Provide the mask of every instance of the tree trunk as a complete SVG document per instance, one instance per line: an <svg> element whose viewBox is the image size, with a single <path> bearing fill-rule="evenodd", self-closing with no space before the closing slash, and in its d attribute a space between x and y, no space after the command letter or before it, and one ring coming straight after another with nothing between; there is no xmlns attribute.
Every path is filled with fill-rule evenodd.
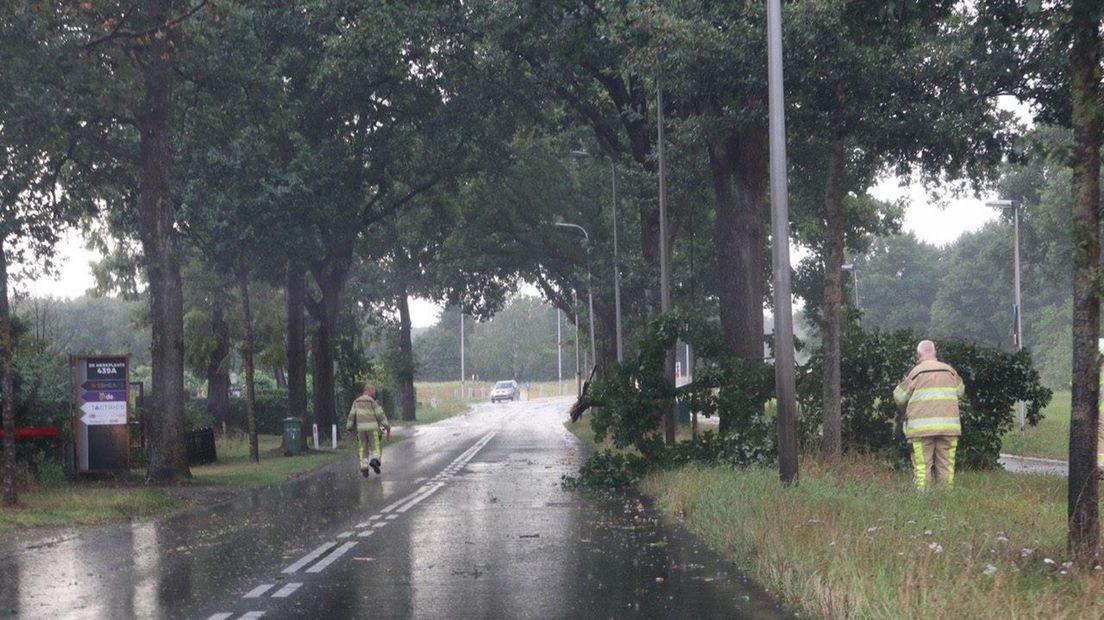
<svg viewBox="0 0 1104 620"><path fill-rule="evenodd" d="M398 386L401 408L401 420L409 422L415 421L416 413L416 396L414 384L415 365L414 361L411 332L411 319L407 292L404 285L398 297L398 305L400 318L398 336L398 362L395 372Z"/></svg>
<svg viewBox="0 0 1104 620"><path fill-rule="evenodd" d="M229 389L230 385L229 372L224 363L230 351L230 326L225 316L224 298L217 295L212 304L210 324L213 335L216 341L216 345L209 355L206 372L207 382L207 412L214 422L224 428L229 419Z"/></svg>
<svg viewBox="0 0 1104 620"><path fill-rule="evenodd" d="M239 291L242 299L242 305L244 329L244 344L242 352L245 370L247 421L250 449L250 460L255 463L259 462L259 451L256 421L256 414L254 352L255 347L250 297L247 271L243 267L238 274Z"/></svg>
<svg viewBox="0 0 1104 620"><path fill-rule="evenodd" d="M3 420L3 490L2 505L6 507L14 507L18 505L18 499L16 487L15 426L14 388L12 374L12 350L10 322L10 310L8 292L8 262L4 242L0 238L0 396L2 403L0 410Z"/></svg>
<svg viewBox="0 0 1104 620"><path fill-rule="evenodd" d="M305 430L307 423L307 384L306 380L307 366L304 307L305 299L305 269L300 263L290 262L287 267L286 288L287 328L287 368L288 416L300 419ZM305 445L306 433L301 433Z"/></svg>
<svg viewBox="0 0 1104 620"><path fill-rule="evenodd" d="M824 301L822 325L822 335L824 351L823 392L823 434L821 450L822 458L834 460L840 456L842 449L841 356L842 270L845 240L845 225L842 204L845 193L845 144L841 138L832 143L826 175L825 200L825 218L827 226L824 248Z"/></svg>
<svg viewBox="0 0 1104 620"><path fill-rule="evenodd" d="M330 274L319 270L312 271L321 294L317 303L312 303L307 306L318 325L314 338L313 373L314 387L314 418L320 430L328 431L331 425L336 424L335 382L334 367L335 338L340 307L340 294L345 282L344 273Z"/></svg>
<svg viewBox="0 0 1104 620"><path fill-rule="evenodd" d="M183 299L179 259L170 191L169 168L171 161L171 115L174 57L177 36L172 28L149 38L149 50L142 65L145 88L145 98L139 117L140 134L139 207L140 233L149 284L152 376L151 382L153 406L148 412L149 460L147 479L151 481L169 481L190 477L185 444ZM172 20L172 0L151 0L148 4L151 23L158 27Z"/></svg>
<svg viewBox="0 0 1104 620"><path fill-rule="evenodd" d="M765 224L763 206L766 187L766 129L760 128L712 145L709 152L714 191L715 221L714 237L719 268L718 289L722 332L727 343L738 356L751 360L761 360L763 356L763 322ZM730 421L722 417L719 430L723 434L729 430Z"/></svg>
<svg viewBox="0 0 1104 620"><path fill-rule="evenodd" d="M1100 199L1099 179L1102 118L1099 95L1100 37L1099 28L1101 8L1095 0L1074 0L1071 7L1072 46L1070 52L1072 91L1072 121L1074 133L1072 192L1073 200L1073 314L1072 329L1073 345L1068 496L1068 549L1070 556L1082 566L1090 566L1097 556L1099 537L1099 514L1096 457L1099 377L1097 340L1100 334L1099 299L1096 292L1100 265L1099 217Z"/></svg>

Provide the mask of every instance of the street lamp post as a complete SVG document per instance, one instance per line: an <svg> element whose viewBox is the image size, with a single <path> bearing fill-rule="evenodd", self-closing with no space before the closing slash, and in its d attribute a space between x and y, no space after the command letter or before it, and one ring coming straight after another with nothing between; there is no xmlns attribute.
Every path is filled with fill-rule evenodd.
<svg viewBox="0 0 1104 620"><path fill-rule="evenodd" d="M577 296L573 291L573 305L575 324L575 337L574 339L576 364L575 369L577 388L577 397L582 395L581 367L579 341L579 325Z"/></svg>
<svg viewBox="0 0 1104 620"><path fill-rule="evenodd" d="M855 297L855 308L861 313L861 307L859 289L859 278L858 274L859 270L857 266L851 263L846 263L841 265L841 269L846 272L850 272L852 275L854 283Z"/></svg>
<svg viewBox="0 0 1104 620"><path fill-rule="evenodd" d="M781 481L786 486L797 483L798 471L796 425L796 405L789 247L788 191L783 79L781 0L767 0L769 147L773 245L772 249L775 314L775 374L777 403L778 457Z"/></svg>
<svg viewBox="0 0 1104 620"><path fill-rule="evenodd" d="M986 206L1012 210L1014 227L1014 334L1016 350L1020 351L1023 347L1021 292L1021 273L1019 243L1020 237L1019 214L1021 203L1015 200L995 200L985 202ZM1022 400L1017 405L1020 431L1024 433L1026 426L1026 417L1025 404Z"/></svg>
<svg viewBox="0 0 1104 620"><path fill-rule="evenodd" d="M460 381L460 401L466 400L465 389L466 376L465 367L465 350L464 346L465 334L464 315L463 310L461 310L460 317L460 370L461 374Z"/></svg>
<svg viewBox="0 0 1104 620"><path fill-rule="evenodd" d="M612 222L613 250L614 301L615 307L615 337L617 361L623 363L623 351L620 280L618 240L617 178L616 173L616 163L612 160L610 161L611 177L612 211L611 218ZM576 160L588 159L593 157L589 152L581 150L574 150L570 152L570 157Z"/></svg>
<svg viewBox="0 0 1104 620"><path fill-rule="evenodd" d="M573 228L577 229L583 233L586 242L587 262L587 278L589 321L589 333L591 349L591 363L596 363L596 346L594 322L594 313L592 289L591 274L590 246L589 235L584 227L578 225L560 221L553 225L560 227Z"/></svg>
<svg viewBox="0 0 1104 620"><path fill-rule="evenodd" d="M557 309L557 356L558 378L559 394L563 396L563 380L562 347L562 340L561 323L562 325L561 310Z"/></svg>

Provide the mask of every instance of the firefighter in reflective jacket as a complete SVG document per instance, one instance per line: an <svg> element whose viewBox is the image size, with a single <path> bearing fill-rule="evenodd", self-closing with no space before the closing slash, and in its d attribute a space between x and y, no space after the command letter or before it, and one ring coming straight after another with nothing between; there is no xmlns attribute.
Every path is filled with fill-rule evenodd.
<svg viewBox="0 0 1104 620"><path fill-rule="evenodd" d="M904 437L910 442L915 482L918 489L926 489L929 483L946 483L949 487L954 484L955 455L961 430L958 401L964 394L964 383L952 367L937 360L935 345L931 340L924 340L917 345L917 363L905 376L895 389L893 395L898 406L905 409Z"/></svg>
<svg viewBox="0 0 1104 620"><path fill-rule="evenodd" d="M370 383L365 386L361 396L354 400L349 413L346 426L347 430L357 435L359 446L359 459L360 469L363 475L367 476L370 467L376 474L380 474L382 451L382 434L385 429L389 433L391 428L387 416L375 400L376 394L376 387Z"/></svg>

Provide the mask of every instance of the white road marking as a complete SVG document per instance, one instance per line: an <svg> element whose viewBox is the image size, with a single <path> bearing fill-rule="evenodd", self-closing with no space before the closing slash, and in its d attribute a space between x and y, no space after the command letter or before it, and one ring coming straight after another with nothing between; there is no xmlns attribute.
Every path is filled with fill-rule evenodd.
<svg viewBox="0 0 1104 620"><path fill-rule="evenodd" d="M411 500L411 501L395 510L398 513L403 513L430 496L445 485L443 483L439 483L432 487L431 487Z"/></svg>
<svg viewBox="0 0 1104 620"><path fill-rule="evenodd" d="M275 584L263 584L256 587L244 595L243 598L257 598L262 596L267 591L275 586Z"/></svg>
<svg viewBox="0 0 1104 620"><path fill-rule="evenodd" d="M372 529L376 529L384 527L387 525L387 522L376 522L372 527Z"/></svg>
<svg viewBox="0 0 1104 620"><path fill-rule="evenodd" d="M390 520L392 520L398 517L400 515L396 514L390 514L392 515L388 515L387 519Z"/></svg>
<svg viewBox="0 0 1104 620"><path fill-rule="evenodd" d="M352 548L358 544L354 541L352 542L346 542L332 552L307 570L308 573L319 573Z"/></svg>
<svg viewBox="0 0 1104 620"><path fill-rule="evenodd" d="M287 584L271 596L274 598L286 598L289 596L302 586L303 583L293 582Z"/></svg>
<svg viewBox="0 0 1104 620"><path fill-rule="evenodd" d="M330 549L338 544L335 542L328 542L321 545L317 548L303 557L299 560L286 568L281 572L286 573L293 573L310 563Z"/></svg>
<svg viewBox="0 0 1104 620"><path fill-rule="evenodd" d="M207 620L227 620L233 616L233 613L217 613L208 617Z"/></svg>
<svg viewBox="0 0 1104 620"><path fill-rule="evenodd" d="M250 611L240 616L240 620L256 620L260 618L265 615L265 611Z"/></svg>
<svg viewBox="0 0 1104 620"><path fill-rule="evenodd" d="M365 538L370 536L370 535L375 531L370 529L369 530L363 531L358 534L359 539L360 538Z"/></svg>
<svg viewBox="0 0 1104 620"><path fill-rule="evenodd" d="M351 537L354 533L351 531L346 531L337 535L337 538L342 539Z"/></svg>

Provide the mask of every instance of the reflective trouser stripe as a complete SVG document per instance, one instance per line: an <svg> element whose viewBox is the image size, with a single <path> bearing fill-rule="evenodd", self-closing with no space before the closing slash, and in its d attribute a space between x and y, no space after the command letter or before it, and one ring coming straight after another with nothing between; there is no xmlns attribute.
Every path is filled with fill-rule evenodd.
<svg viewBox="0 0 1104 620"><path fill-rule="evenodd" d="M382 433L378 431L360 431L358 434L359 443L358 448L359 458L363 460L369 458L368 454L370 450L372 455L379 460L382 456ZM370 449L368 446L369 441L372 444Z"/></svg>
<svg viewBox="0 0 1104 620"><path fill-rule="evenodd" d="M953 488L954 483L956 464L956 453L958 438L956 437L951 439L948 455L948 473L946 483Z"/></svg>
<svg viewBox="0 0 1104 620"><path fill-rule="evenodd" d="M924 459L922 440L914 440L913 445L914 475L917 489L922 489L926 487L927 470L928 466Z"/></svg>

